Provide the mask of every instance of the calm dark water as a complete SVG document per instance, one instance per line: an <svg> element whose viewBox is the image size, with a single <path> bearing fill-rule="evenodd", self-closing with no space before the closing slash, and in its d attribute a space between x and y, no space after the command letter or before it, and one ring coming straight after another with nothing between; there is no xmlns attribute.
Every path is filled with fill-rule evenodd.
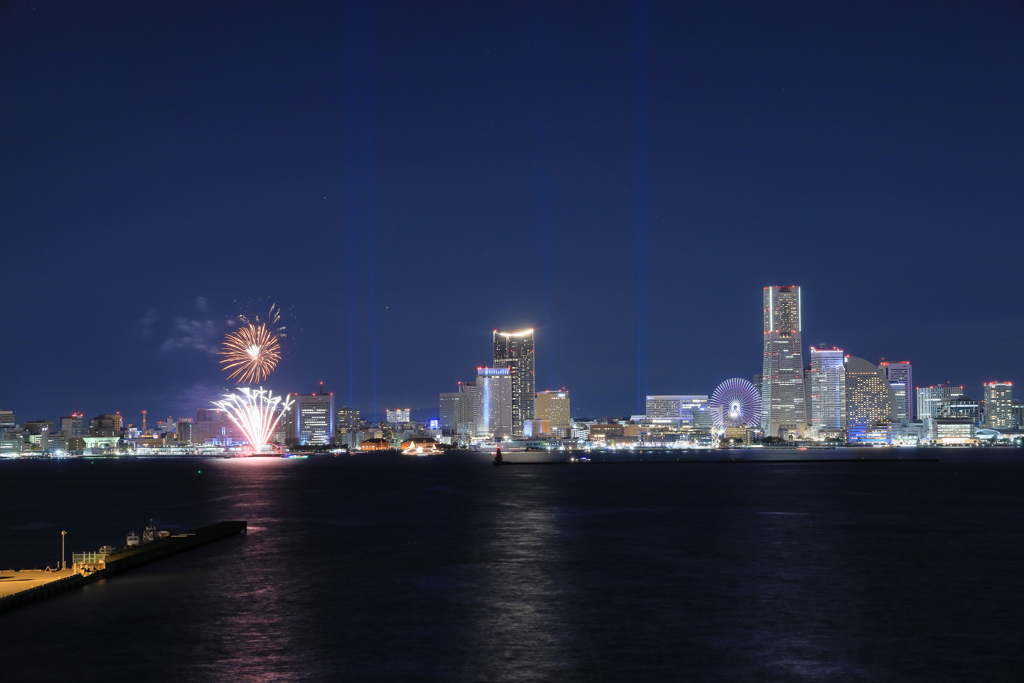
<svg viewBox="0 0 1024 683"><path fill-rule="evenodd" d="M248 519L249 535L209 545L0 617L0 681L686 681L1021 681L1024 670L1024 451L941 450L941 463L491 467L486 456L455 454L434 458L318 456L308 460L116 460L0 462L0 566L46 566L59 558L61 528L69 532L69 552L117 542L153 517L162 528L185 529L224 519Z"/></svg>

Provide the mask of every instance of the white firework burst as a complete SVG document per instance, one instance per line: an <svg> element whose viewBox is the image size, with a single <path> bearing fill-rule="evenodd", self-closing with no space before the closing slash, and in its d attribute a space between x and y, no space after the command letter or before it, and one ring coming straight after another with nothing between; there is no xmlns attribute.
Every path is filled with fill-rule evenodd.
<svg viewBox="0 0 1024 683"><path fill-rule="evenodd" d="M236 393L228 394L221 400L212 403L225 411L234 424L238 427L249 441L255 453L262 453L285 412L292 406L293 402L289 397L273 396L271 391L262 388L256 389L243 387Z"/></svg>

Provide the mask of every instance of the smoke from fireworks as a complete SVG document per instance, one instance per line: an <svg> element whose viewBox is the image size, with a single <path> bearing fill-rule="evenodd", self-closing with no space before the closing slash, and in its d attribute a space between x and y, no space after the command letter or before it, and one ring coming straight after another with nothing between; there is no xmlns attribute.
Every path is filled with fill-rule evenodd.
<svg viewBox="0 0 1024 683"><path fill-rule="evenodd" d="M279 338L263 323L256 325L249 323L244 327L227 335L223 345L223 350L219 353L225 357L221 362L224 371L232 371L228 379L238 377L236 383L254 384L266 379L276 366L281 357Z"/></svg>
<svg viewBox="0 0 1024 683"><path fill-rule="evenodd" d="M232 421L242 432L256 453L261 453L272 436L283 415L293 404L292 399L273 396L269 390L242 387L237 393L225 395L224 399L212 403L224 410Z"/></svg>

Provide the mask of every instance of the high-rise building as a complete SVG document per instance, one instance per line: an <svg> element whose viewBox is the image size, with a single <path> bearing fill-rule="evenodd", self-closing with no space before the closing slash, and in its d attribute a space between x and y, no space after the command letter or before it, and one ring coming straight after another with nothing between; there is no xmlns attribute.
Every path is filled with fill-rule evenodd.
<svg viewBox="0 0 1024 683"><path fill-rule="evenodd" d="M69 416L62 416L60 419L60 432L66 437L78 437L85 436L88 432L84 422L84 414L77 412Z"/></svg>
<svg viewBox="0 0 1024 683"><path fill-rule="evenodd" d="M391 424L403 424L411 421L410 414L412 409L407 408L403 409L386 409L386 421Z"/></svg>
<svg viewBox="0 0 1024 683"><path fill-rule="evenodd" d="M846 371L844 355L840 348L823 345L810 348L811 363L810 368L810 387L811 425L816 435L827 429L845 429L847 421L846 390Z"/></svg>
<svg viewBox="0 0 1024 683"><path fill-rule="evenodd" d="M890 424L893 418L893 406L894 392L884 372L878 367L864 359L848 356L846 360L845 382L846 380L847 428L850 441L856 441L865 436L874 427Z"/></svg>
<svg viewBox="0 0 1024 683"><path fill-rule="evenodd" d="M351 408L348 406L344 406L337 410L336 431L340 433L360 428L362 422L359 410Z"/></svg>
<svg viewBox="0 0 1024 683"><path fill-rule="evenodd" d="M936 409L940 402L963 395L963 386L940 385L936 386L922 387L916 389L917 399L916 403L917 419L922 420L938 417Z"/></svg>
<svg viewBox="0 0 1024 683"><path fill-rule="evenodd" d="M27 433L31 435L52 434L55 432L55 425L53 421L49 420L29 420L24 423L23 427Z"/></svg>
<svg viewBox="0 0 1024 683"><path fill-rule="evenodd" d="M534 329L528 329L505 332L493 331L494 368L509 368L512 385L512 406L513 434L520 437L523 433L523 421L535 418L535 370Z"/></svg>
<svg viewBox="0 0 1024 683"><path fill-rule="evenodd" d="M882 361L879 366L885 374L890 384L893 388L895 398L894 407L894 417L896 421L914 420L914 395L912 379L912 365L909 361L897 362Z"/></svg>
<svg viewBox="0 0 1024 683"><path fill-rule="evenodd" d="M1016 426L1013 411L1012 382L990 382L984 384L984 426L990 428L1011 428Z"/></svg>
<svg viewBox="0 0 1024 683"><path fill-rule="evenodd" d="M764 344L762 374L762 428L767 436L777 437L781 428L791 435L804 432L807 424L802 349L802 319L801 290L799 286L774 286L763 288L763 306Z"/></svg>
<svg viewBox="0 0 1024 683"><path fill-rule="evenodd" d="M476 432L477 396L477 384L473 382L460 382L458 386L458 392L462 397L456 405L455 418L455 435L473 436Z"/></svg>
<svg viewBox="0 0 1024 683"><path fill-rule="evenodd" d="M194 424L191 418L179 418L176 424L175 434L177 442L183 444L190 444L195 443L193 430Z"/></svg>
<svg viewBox="0 0 1024 683"><path fill-rule="evenodd" d="M121 435L122 417L119 413L113 414L104 414L98 415L89 422L89 434L92 436L104 436L109 437Z"/></svg>
<svg viewBox="0 0 1024 683"><path fill-rule="evenodd" d="M969 420L975 427L982 422L982 406L981 402L965 395L958 395L938 402L935 406L935 419Z"/></svg>
<svg viewBox="0 0 1024 683"><path fill-rule="evenodd" d="M319 393L307 394L290 394L295 403L284 417L286 421L285 438L287 443L303 446L310 445L329 445L334 434L334 397L332 393L325 393L321 382Z"/></svg>
<svg viewBox="0 0 1024 683"><path fill-rule="evenodd" d="M478 368L475 394L476 398L474 416L476 436L495 439L514 436L513 387L512 369L507 368Z"/></svg>
<svg viewBox="0 0 1024 683"><path fill-rule="evenodd" d="M569 392L564 389L556 391L546 390L536 394L535 419L549 421L551 427L568 427L571 423L570 401Z"/></svg>
<svg viewBox="0 0 1024 683"><path fill-rule="evenodd" d="M12 411L0 410L0 438L3 438L6 433L13 430L17 427L16 418L16 414Z"/></svg>

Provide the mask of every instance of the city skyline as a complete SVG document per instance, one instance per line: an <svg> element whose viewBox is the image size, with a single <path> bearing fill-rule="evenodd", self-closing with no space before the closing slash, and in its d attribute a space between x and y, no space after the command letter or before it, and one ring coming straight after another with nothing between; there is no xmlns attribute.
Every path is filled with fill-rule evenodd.
<svg viewBox="0 0 1024 683"><path fill-rule="evenodd" d="M913 362L881 360L878 365L823 344L808 347L810 361L805 367L802 350L802 288L798 285L763 287L763 333L762 374L752 376L760 388L763 411L760 425L767 436L792 435L812 434L821 429L839 429L847 423L846 397L857 392L857 373L877 374L889 395L884 411L893 422L935 416L931 404L950 396L949 390L942 390L933 401L916 398L936 388L912 385ZM494 375L504 375L508 386L501 390L509 395L499 401L508 414L499 418L498 436L523 436L523 422L534 419L535 396L550 390L538 390L534 382L535 348L534 328L492 333L494 368L478 367L476 380L489 385ZM328 402L330 407L317 416L318 431L299 437L302 414L298 409L281 421L282 432L299 445L319 443L326 445L334 434L334 392L325 392L322 380L319 392L306 395L286 391L297 400L297 409L303 400ZM427 407L388 409L382 413L365 413L371 420L398 424L404 421L456 420L462 409L454 407L446 411L445 404L459 399L466 390L476 395L476 384L458 381L458 392L441 393L441 402ZM710 393L697 395L645 395L647 417L668 417L667 407L651 407L692 399L707 402ZM983 396L997 396L1002 414L991 423L987 416L985 426L1010 426L1010 409L996 389L1003 387L1012 395L1012 381L983 381ZM490 424L489 392L481 392L482 402L476 398L471 400L474 421ZM517 394L530 393L526 411L518 409ZM571 417L624 416L629 413L605 412ZM235 343L235 335L229 332L224 343L226 349ZM775 386L764 380L768 371L775 372ZM145 432L146 408L138 411ZM64 433L64 424L73 417L62 415L59 420ZM118 411L109 414L134 425ZM922 414L916 413L915 402L922 401ZM517 373L527 376L525 381L516 382ZM773 393L777 407L774 412L770 409ZM710 412L701 424L711 424ZM18 415L8 408L0 412ZM421 414L413 419L413 409ZM200 415L207 408L198 406ZM83 413L73 412L80 420ZM963 393L962 385L955 390Z"/></svg>

